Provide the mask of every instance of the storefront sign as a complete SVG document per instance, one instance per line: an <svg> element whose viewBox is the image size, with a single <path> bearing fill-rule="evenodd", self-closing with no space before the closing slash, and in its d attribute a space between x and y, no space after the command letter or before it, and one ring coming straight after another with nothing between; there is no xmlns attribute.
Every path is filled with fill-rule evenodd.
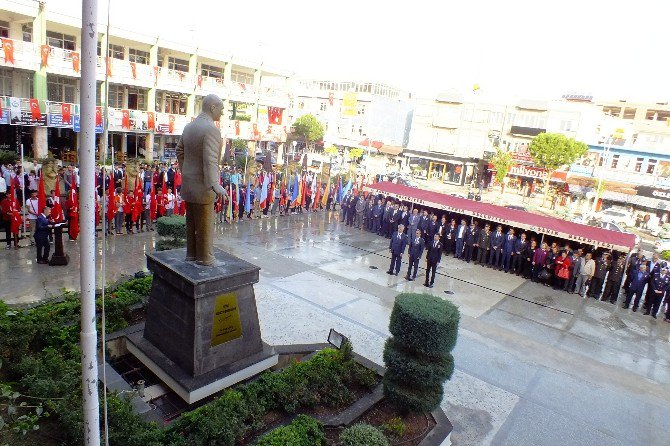
<svg viewBox="0 0 670 446"><path fill-rule="evenodd" d="M46 126L47 120L47 114L32 113L30 110L21 110L21 98L11 97L9 101L9 123L12 125L35 126ZM38 110L39 106L35 109Z"/></svg>
<svg viewBox="0 0 670 446"><path fill-rule="evenodd" d="M63 123L61 114L51 114L51 112L48 116L48 126L51 127L69 128L73 128L73 120L71 116L70 121L69 123Z"/></svg>
<svg viewBox="0 0 670 446"><path fill-rule="evenodd" d="M80 115L74 115L73 118L73 128L74 132L80 132ZM96 126L95 129L95 133L98 134L102 134L104 130L104 118L101 124Z"/></svg>
<svg viewBox="0 0 670 446"><path fill-rule="evenodd" d="M637 195L653 198L661 199L666 200L670 200L670 189L661 189L648 186L637 186Z"/></svg>

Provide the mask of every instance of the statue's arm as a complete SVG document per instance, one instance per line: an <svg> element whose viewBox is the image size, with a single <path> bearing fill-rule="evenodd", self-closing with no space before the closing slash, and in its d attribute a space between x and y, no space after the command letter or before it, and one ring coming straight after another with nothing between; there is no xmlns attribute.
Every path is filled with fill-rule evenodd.
<svg viewBox="0 0 670 446"><path fill-rule="evenodd" d="M184 158L184 146L182 137L180 137L179 141L176 148L176 154L179 165L180 168L183 169L184 163L183 164Z"/></svg>
<svg viewBox="0 0 670 446"><path fill-rule="evenodd" d="M205 134L203 142L203 170L204 174L203 183L209 188L213 188L216 190L220 188L219 179L219 163L221 154L222 144L223 143L220 132L217 128L213 127Z"/></svg>

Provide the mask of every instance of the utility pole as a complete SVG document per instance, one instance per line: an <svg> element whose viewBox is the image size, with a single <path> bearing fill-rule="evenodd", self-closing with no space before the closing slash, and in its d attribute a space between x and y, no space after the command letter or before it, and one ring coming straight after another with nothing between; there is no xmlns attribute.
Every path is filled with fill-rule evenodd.
<svg viewBox="0 0 670 446"><path fill-rule="evenodd" d="M80 212L81 232L80 253L81 329L80 336L82 353L81 357L82 375L84 446L100 446L100 432L98 386L97 334L96 325L95 286L96 249L95 244L95 186L94 182L96 153L95 138L96 88L98 0L82 0L81 53L81 104L80 109L81 121L81 145L79 149L80 177Z"/></svg>

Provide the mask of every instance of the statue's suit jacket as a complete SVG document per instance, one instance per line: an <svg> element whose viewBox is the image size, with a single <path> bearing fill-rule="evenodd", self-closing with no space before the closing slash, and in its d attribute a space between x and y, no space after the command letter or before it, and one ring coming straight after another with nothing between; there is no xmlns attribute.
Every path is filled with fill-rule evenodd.
<svg viewBox="0 0 670 446"><path fill-rule="evenodd" d="M220 131L216 126L213 120L206 114L202 113L194 120L185 126L176 150L177 158L182 171L181 197L187 202L202 204L213 204L216 198L216 193L212 190L213 186L219 185L219 164L222 146L222 140Z"/></svg>

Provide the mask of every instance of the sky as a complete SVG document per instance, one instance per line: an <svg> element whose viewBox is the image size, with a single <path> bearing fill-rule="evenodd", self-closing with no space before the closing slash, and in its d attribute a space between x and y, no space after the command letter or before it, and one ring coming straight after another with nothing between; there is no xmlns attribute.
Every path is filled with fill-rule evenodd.
<svg viewBox="0 0 670 446"><path fill-rule="evenodd" d="M224 52L283 68L302 78L369 81L391 84L423 97L431 97L448 90L469 91L477 83L483 93L492 97L552 99L567 93L589 94L605 98L660 102L670 100L670 42L665 31L670 8L666 0L590 0L434 1L418 0L397 2L366 0L311 1L301 0L214 1L208 0L111 0L111 24L178 41L193 41L220 48ZM80 16L80 2L73 0L47 0L47 8ZM106 19L107 0L100 0L100 20Z"/></svg>

